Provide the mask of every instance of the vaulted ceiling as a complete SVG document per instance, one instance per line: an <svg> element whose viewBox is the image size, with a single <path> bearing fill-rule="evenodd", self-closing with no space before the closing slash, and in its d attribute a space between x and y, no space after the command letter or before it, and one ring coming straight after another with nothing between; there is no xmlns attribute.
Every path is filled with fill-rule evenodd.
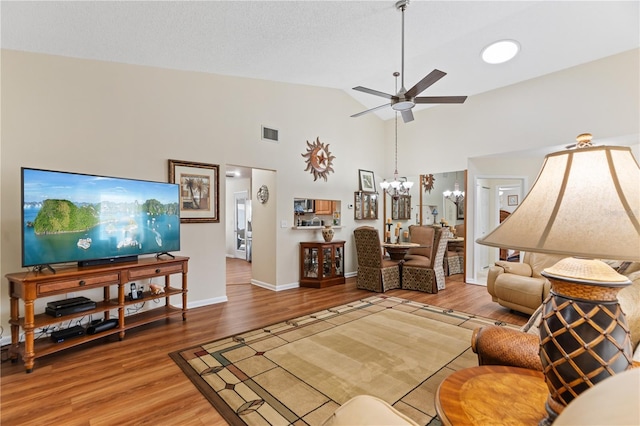
<svg viewBox="0 0 640 426"><path fill-rule="evenodd" d="M394 71L400 71L401 53L401 15L393 1L208 1L137 2L1 1L1 48L183 70L189 70L341 89L356 99L367 109L386 103L384 99L352 90L357 85L395 94ZM405 13L405 86L410 87L436 67L449 74L425 91L422 95L474 95L639 47L640 43L639 1L429 1L412 0ZM480 53L485 46L500 39L515 39L521 44L521 52L513 61L498 65L488 65L481 60ZM386 108L375 113L385 119L393 117L392 109Z"/></svg>

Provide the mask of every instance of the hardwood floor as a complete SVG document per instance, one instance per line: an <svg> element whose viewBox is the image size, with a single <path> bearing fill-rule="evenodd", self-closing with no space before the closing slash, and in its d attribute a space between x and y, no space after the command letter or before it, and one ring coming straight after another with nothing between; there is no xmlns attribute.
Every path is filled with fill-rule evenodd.
<svg viewBox="0 0 640 426"><path fill-rule="evenodd" d="M170 352L215 339L224 337L365 297L373 293L355 288L355 278L348 278L346 284L322 289L300 288L275 292L251 285L249 264L243 260L227 259L228 302L189 310L187 322L177 318L161 321L128 331L123 342L111 337L37 359L32 374L25 374L22 362L3 362L1 372L1 425L48 424L83 425L110 425L141 424L166 425L222 425L226 423L168 356ZM520 325L526 323L527 317L510 311L491 301L485 287L465 284L461 275L447 277L447 288L436 295L397 289L384 294L449 308Z"/></svg>

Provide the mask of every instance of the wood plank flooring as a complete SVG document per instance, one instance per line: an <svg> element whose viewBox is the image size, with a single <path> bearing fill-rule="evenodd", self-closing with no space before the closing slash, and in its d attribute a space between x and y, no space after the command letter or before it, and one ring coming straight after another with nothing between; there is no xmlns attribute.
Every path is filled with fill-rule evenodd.
<svg viewBox="0 0 640 426"><path fill-rule="evenodd" d="M34 372L25 375L23 362L12 363L3 361L1 371L1 391L0 422L3 426L35 424L70 425L126 425L130 424L177 425L225 425L225 422L168 356L169 352L252 329L365 297L373 293L355 288L355 278L348 278L346 284L322 289L299 288L278 292L269 291L250 284L250 264L240 259L227 259L228 302L190 310L185 322L177 318L161 321L128 331L123 342L114 337L93 342L36 360ZM462 275L447 276L447 288L436 295L404 290L393 290L384 294L410 299L428 304L445 307L520 325L526 323L527 317L510 311L491 301L485 287L465 284Z"/></svg>

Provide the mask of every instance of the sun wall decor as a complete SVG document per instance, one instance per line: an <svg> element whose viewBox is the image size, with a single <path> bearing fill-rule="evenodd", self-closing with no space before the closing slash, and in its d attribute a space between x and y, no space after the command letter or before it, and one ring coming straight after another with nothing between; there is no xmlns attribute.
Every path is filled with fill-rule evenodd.
<svg viewBox="0 0 640 426"><path fill-rule="evenodd" d="M425 192L429 192L430 193L434 186L435 179L432 173L427 175L422 175L422 182L421 182L424 188Z"/></svg>
<svg viewBox="0 0 640 426"><path fill-rule="evenodd" d="M309 171L314 177L314 182L320 177L327 181L328 174L334 171L332 167L332 163L335 158L329 150L329 144L324 144L320 142L319 137L317 137L316 142L311 143L307 140L307 151L305 154L301 154L307 164L305 171Z"/></svg>

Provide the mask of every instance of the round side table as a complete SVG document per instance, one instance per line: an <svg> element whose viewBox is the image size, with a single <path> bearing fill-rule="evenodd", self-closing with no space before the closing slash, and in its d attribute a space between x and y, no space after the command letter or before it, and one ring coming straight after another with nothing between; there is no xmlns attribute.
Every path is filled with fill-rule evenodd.
<svg viewBox="0 0 640 426"><path fill-rule="evenodd" d="M439 385L435 399L437 414L444 425L473 425L482 426L490 424L507 424L536 425L542 420L546 418L545 403L549 392L544 380L542 372L522 368L490 365L467 368L453 373Z"/></svg>

